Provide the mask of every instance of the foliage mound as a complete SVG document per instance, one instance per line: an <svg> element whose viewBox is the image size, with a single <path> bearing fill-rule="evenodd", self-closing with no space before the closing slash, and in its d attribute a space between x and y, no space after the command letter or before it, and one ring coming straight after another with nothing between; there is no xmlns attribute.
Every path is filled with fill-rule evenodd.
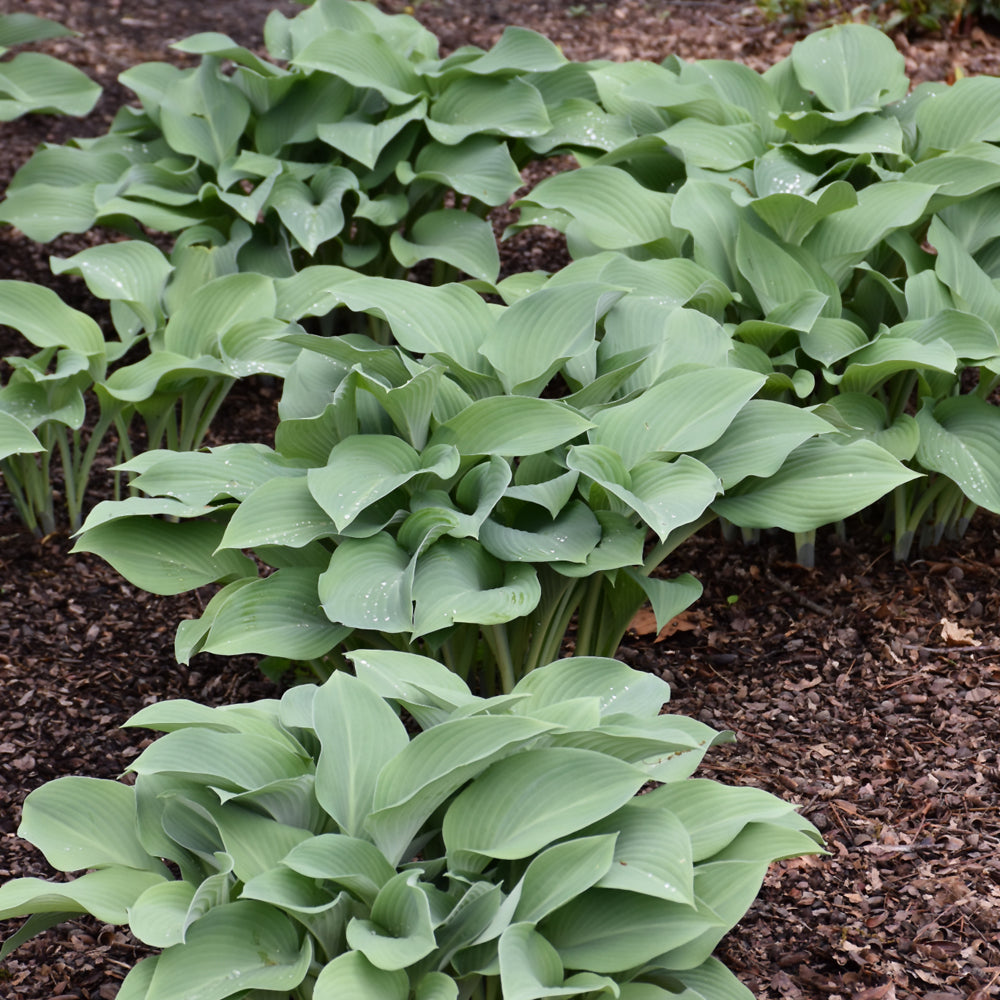
<svg viewBox="0 0 1000 1000"><path fill-rule="evenodd" d="M504 698L479 699L447 668L416 656L370 650L353 654L356 677L338 671L323 686L299 685L279 699L214 709L181 700L152 705L127 723L167 732L129 765L135 785L77 777L59 778L28 796L20 830L59 871L91 870L68 884L21 878L0 887L0 917L35 914L0 954L39 930L79 912L121 924L162 953L139 963L121 986L120 1000L277 996L326 1000L345 997L536 1000L556 996L612 997L627 1000L742 1000L751 996L710 953L748 907L773 859L817 851L818 834L788 806L759 789L730 788L688 776L720 734L688 718L658 714L669 690L663 681L610 660L568 658L535 671ZM421 731L412 738L397 714L401 708Z"/></svg>

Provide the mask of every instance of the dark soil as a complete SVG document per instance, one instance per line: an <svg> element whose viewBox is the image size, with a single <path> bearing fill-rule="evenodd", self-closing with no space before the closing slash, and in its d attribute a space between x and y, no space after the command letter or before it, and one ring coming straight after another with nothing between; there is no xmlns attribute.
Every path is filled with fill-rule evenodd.
<svg viewBox="0 0 1000 1000"><path fill-rule="evenodd" d="M1000 520L980 514L965 539L904 566L893 564L887 543L860 526L847 543L821 538L815 571L794 565L791 540L779 535L754 548L726 544L709 531L673 556L669 572L693 570L705 583L705 597L659 637L647 633L641 616L620 655L625 661L663 674L673 685L673 709L736 732L737 743L715 750L701 773L727 782L760 785L796 803L826 835L831 856L776 865L751 912L720 949L720 956L760 998L978 1000L1000 995L1000 781L997 754L1000 714ZM22 530L6 497L0 496L0 878L50 874L42 857L15 837L20 805L29 789L65 773L113 778L147 743L116 727L144 704L178 696L216 705L274 694L251 660L198 657L190 668L174 663L171 640L178 619L197 615L205 594L163 599L136 590L94 557L69 555L69 539L57 534L38 542ZM508 22L542 29L573 58L735 57L761 69L785 54L795 36L751 7L720 0L633 0L569 3L559 0L424 0L414 12L451 49L470 42L489 46ZM98 110L83 122L44 116L0 126L0 189L37 143L100 132L127 93L114 81L117 73L141 60L178 57L164 43L199 31L218 30L256 48L268 9L300 10L291 0L162 0L157 5L128 0L0 0L0 11L27 10L59 19L82 34L42 46L86 70L107 88ZM27 943L0 968L0 995L21 1000L113 998L127 971L143 952L124 931L79 919ZM897 39L914 79L953 79L955 75L999 71L1000 41L974 24L954 38ZM0 275L46 282L77 307L101 314L80 283L48 273L47 254L65 256L101 236L68 237L41 249L10 230L0 232ZM215 440L267 439L273 427L276 389L251 381L238 385L218 421ZM507 270L559 266L559 247L523 234L504 249ZM17 349L6 336L2 353Z"/></svg>

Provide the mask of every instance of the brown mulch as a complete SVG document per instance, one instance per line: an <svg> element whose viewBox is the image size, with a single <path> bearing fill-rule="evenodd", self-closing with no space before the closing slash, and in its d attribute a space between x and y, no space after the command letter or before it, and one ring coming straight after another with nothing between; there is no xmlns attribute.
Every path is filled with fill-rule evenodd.
<svg viewBox="0 0 1000 1000"><path fill-rule="evenodd" d="M886 542L864 526L851 529L850 543L820 538L816 571L794 565L791 541L777 534L754 548L724 543L711 531L674 554L669 571L694 570L706 585L703 599L657 638L640 619L621 652L623 660L664 674L674 689L673 709L736 732L737 743L714 750L702 773L730 783L759 785L797 803L826 836L831 855L776 865L752 911L720 948L720 956L761 999L980 1000L1000 995L1000 781L997 754L1000 714L1000 520L980 514L965 538L903 566L894 564ZM65 773L114 777L145 745L139 734L114 728L143 704L178 696L215 704L266 697L274 691L249 659L198 658L187 668L172 659L172 635L179 617L197 615L205 594L162 599L135 589L94 557L69 555L64 535L37 541L24 533L0 490L0 878L50 874L42 857L15 837L20 802L31 788ZM470 42L489 46L508 22L542 29L573 58L737 57L760 70L785 54L795 37L748 5L720 0L581 0L424 0L414 11L450 49ZM23 9L59 19L83 34L43 45L98 78L108 91L96 113L83 121L42 116L0 126L0 189L38 142L99 133L126 94L114 76L140 60L176 57L163 44L198 31L217 30L256 48L267 10L299 11L291 0L162 0L157 5L130 0L0 0L0 12ZM27 943L0 968L0 996L23 1000L112 1000L128 968L144 953L125 932L80 919ZM955 75L999 71L1000 41L973 25L958 38L898 39L914 79L953 79ZM77 307L100 312L79 282L49 275L46 255L72 253L100 236L66 237L42 249L9 230L0 232L0 275L47 282ZM218 421L217 441L267 437L273 426L276 389L252 380L238 386ZM508 270L550 265L559 249L522 234L504 250Z"/></svg>

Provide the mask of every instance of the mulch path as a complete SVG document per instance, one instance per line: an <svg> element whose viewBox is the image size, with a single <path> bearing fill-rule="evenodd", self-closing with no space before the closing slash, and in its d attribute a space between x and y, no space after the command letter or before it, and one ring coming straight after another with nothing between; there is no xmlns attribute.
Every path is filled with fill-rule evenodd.
<svg viewBox="0 0 1000 1000"><path fill-rule="evenodd" d="M673 685L672 709L736 732L737 742L714 750L700 773L731 783L760 785L796 803L825 834L830 855L776 865L749 914L720 948L720 956L762 1000L980 1000L1000 996L1000 772L1000 519L979 514L965 538L904 565L893 564L888 544L865 526L852 527L847 542L821 537L814 571L794 565L791 540L776 534L754 548L724 542L710 531L676 552L668 571L694 570L706 586L703 599L658 637L639 619L620 653L625 661L660 673ZM249 658L198 657L189 668L175 664L171 639L178 619L197 615L207 593L165 599L138 591L93 556L69 554L70 541L60 534L38 541L24 533L0 492L0 878L50 874L42 856L14 837L21 803L29 790L61 774L114 777L149 741L115 728L142 705L178 696L216 705L268 696L274 691ZM451 49L470 42L489 46L508 22L544 30L571 58L735 57L761 69L786 53L795 36L750 5L714 0L582 0L424 0L414 12ZM0 126L0 188L38 142L99 133L126 94L113 78L136 61L172 57L163 43L198 31L217 30L255 47L268 9L300 10L291 0L163 0L157 5L130 0L11 0L2 9L24 9L61 20L83 34L44 45L97 78L109 90L95 114L83 122L42 116ZM112 1000L126 972L144 952L125 931L79 919L28 942L0 968L0 995L21 1000ZM1000 71L1000 41L974 25L958 38L897 39L914 79L953 79L955 75ZM10 230L0 232L0 276L41 280L78 307L100 312L77 280L49 275L47 254L67 255L101 236L66 237L41 249ZM217 424L215 442L267 437L273 429L276 388L250 380L236 387ZM506 270L555 264L561 249L521 235L504 250Z"/></svg>

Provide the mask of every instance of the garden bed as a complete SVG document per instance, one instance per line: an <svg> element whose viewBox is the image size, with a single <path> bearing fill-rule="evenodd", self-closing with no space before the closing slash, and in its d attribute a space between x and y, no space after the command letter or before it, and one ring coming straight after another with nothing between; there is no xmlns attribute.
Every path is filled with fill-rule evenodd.
<svg viewBox="0 0 1000 1000"><path fill-rule="evenodd" d="M1000 953L994 939L1000 916L1000 793L996 747L1000 733L1000 527L995 516L979 515L965 539L905 566L892 564L890 543L872 534L819 539L816 571L794 565L791 538L777 535L755 548L724 544L710 530L675 553L668 569L695 572L706 586L704 598L660 637L631 632L620 656L630 664L661 673L674 687L673 709L736 732L737 743L712 751L702 772L731 784L756 784L797 803L826 836L831 855L776 865L752 911L723 946L723 959L759 997L979 999L1000 994ZM49 874L42 858L14 837L20 803L29 789L65 773L114 777L146 743L114 728L145 704L177 696L216 705L262 697L273 691L249 659L196 658L189 669L173 662L172 639L177 619L200 614L199 597L158 598L131 587L96 557L68 555L69 540L58 534L37 542L22 530L6 498L0 498L0 565L5 639L0 655L0 878ZM492 43L506 22L542 29L573 58L725 57L763 67L786 54L792 39L753 9L727 3L441 3L419 4L415 14L450 47ZM46 49L81 66L109 89L97 113L83 122L42 117L6 126L0 174L4 183L37 142L101 131L124 92L112 82L116 73L141 60L163 57L163 41L208 29L255 46L267 9L299 10L290 2L143 5L39 0L24 7L67 23L84 37L47 43ZM4 991L17 998L111 998L141 950L119 931L83 920L64 925L22 947L0 970ZM919 80L998 70L998 43L977 28L955 41L926 40L904 45L910 75ZM89 239L69 236L42 250L8 230L0 234L2 275L49 283L74 306L98 312L75 279L52 279L44 263L48 252L68 256ZM251 380L237 386L219 420L214 442L268 439L278 390ZM544 267L559 244L539 255L530 233L518 237L505 262L508 268Z"/></svg>

